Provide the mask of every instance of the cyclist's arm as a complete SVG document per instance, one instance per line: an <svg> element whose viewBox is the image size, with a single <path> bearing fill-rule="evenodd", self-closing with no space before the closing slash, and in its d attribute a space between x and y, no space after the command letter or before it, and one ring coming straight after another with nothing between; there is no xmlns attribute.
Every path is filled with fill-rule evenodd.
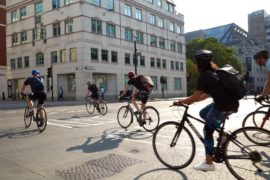
<svg viewBox="0 0 270 180"><path fill-rule="evenodd" d="M121 96L125 96L129 89L129 85L126 85L124 90L121 94L120 96L123 97Z"/></svg>
<svg viewBox="0 0 270 180"><path fill-rule="evenodd" d="M21 93L24 93L26 86L27 85L23 84L21 89Z"/></svg>
<svg viewBox="0 0 270 180"><path fill-rule="evenodd" d="M268 74L266 82L265 82L262 94L262 96L266 96L270 94L270 72L268 72Z"/></svg>

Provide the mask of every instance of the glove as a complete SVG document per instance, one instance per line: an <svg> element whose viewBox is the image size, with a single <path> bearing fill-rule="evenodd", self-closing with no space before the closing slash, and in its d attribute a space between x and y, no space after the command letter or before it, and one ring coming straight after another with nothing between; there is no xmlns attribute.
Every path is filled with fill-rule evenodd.
<svg viewBox="0 0 270 180"><path fill-rule="evenodd" d="M256 101L259 103L263 103L261 102L267 98L263 96L258 96L260 97L256 97L255 100Z"/></svg>

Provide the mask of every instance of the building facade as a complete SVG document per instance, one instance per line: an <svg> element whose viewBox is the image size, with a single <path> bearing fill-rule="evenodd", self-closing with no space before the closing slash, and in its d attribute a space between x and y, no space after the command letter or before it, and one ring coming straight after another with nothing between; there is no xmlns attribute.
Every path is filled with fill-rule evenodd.
<svg viewBox="0 0 270 180"><path fill-rule="evenodd" d="M55 95L58 89L63 86L65 98L81 99L85 96L87 82L95 82L97 86L105 88L107 97L115 98L124 87L128 79L127 73L134 70L134 41L136 41L138 60L138 73L151 76L155 84L152 96L159 96L161 92L160 76L164 76L168 83L163 85L167 96L177 96L186 95L186 74L184 26L183 15L175 13L173 1L163 0L47 0L39 1L23 0L19 1L11 0L7 4L7 54L8 76L12 81L12 87L13 93L18 92L25 78L29 76L32 69L40 69L45 80L48 94L50 96L52 87ZM52 67L52 78L46 75L48 67Z"/></svg>
<svg viewBox="0 0 270 180"><path fill-rule="evenodd" d="M0 81L0 87L1 99L5 98L2 96L5 96L6 98L7 92L7 87L6 70L6 33L6 2L4 1L0 1L0 43Z"/></svg>

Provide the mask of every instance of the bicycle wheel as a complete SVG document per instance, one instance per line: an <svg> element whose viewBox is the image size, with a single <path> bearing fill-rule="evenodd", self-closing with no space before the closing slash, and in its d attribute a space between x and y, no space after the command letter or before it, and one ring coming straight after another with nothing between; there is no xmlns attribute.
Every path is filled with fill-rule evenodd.
<svg viewBox="0 0 270 180"><path fill-rule="evenodd" d="M133 121L133 116L132 112L129 107L130 106L122 106L119 110L117 115L117 119L119 124L122 128L126 129L130 126Z"/></svg>
<svg viewBox="0 0 270 180"><path fill-rule="evenodd" d="M264 105L259 107L253 112L258 111L263 111L267 112L270 106L269 105L265 106L267 105Z"/></svg>
<svg viewBox="0 0 270 180"><path fill-rule="evenodd" d="M246 127L237 130L231 134L231 138L228 138L225 143L224 150L224 157L226 166L233 175L235 177L242 180L267 179L270 177L270 170L269 155L270 151L268 146L262 146L255 144L247 139L245 133L250 134L258 133L263 133L270 136L270 132L266 130L255 127Z"/></svg>
<svg viewBox="0 0 270 180"><path fill-rule="evenodd" d="M95 107L92 101L88 100L86 100L86 109L89 114L93 114L95 109Z"/></svg>
<svg viewBox="0 0 270 180"><path fill-rule="evenodd" d="M99 109L99 111L98 111L101 115L105 115L107 112L107 107L106 103L102 100L100 100L98 105Z"/></svg>
<svg viewBox="0 0 270 180"><path fill-rule="evenodd" d="M142 119L146 122L143 126L143 128L147 131L153 131L158 127L160 120L159 114L157 110L153 107L151 106L147 106L143 111L141 115Z"/></svg>
<svg viewBox="0 0 270 180"><path fill-rule="evenodd" d="M30 127L33 117L33 115L29 115L29 107L26 107L25 109L24 116L24 120L25 128L26 128Z"/></svg>
<svg viewBox="0 0 270 180"><path fill-rule="evenodd" d="M180 124L176 122L170 121L171 122L166 122L160 125L155 132L153 136L153 139L152 143L154 152L159 161L164 165L170 168L175 169L180 169L185 167L189 165L192 161L195 155L195 144L194 139L191 134L186 127L179 128ZM173 141L176 144L172 145ZM181 133L179 134L179 130L181 130Z"/></svg>
<svg viewBox="0 0 270 180"><path fill-rule="evenodd" d="M47 123L47 116L46 112L44 108L40 108L37 113L36 121L37 125L38 128L40 132L42 132L46 129Z"/></svg>

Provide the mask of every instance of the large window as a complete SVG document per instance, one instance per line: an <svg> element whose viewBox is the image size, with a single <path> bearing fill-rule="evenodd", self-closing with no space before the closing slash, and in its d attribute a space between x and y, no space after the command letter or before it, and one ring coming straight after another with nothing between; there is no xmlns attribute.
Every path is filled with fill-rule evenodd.
<svg viewBox="0 0 270 180"><path fill-rule="evenodd" d="M174 70L174 61L171 61L171 70Z"/></svg>
<svg viewBox="0 0 270 180"><path fill-rule="evenodd" d="M156 61L157 59L156 65L157 63L157 68L161 68L161 59L157 58Z"/></svg>
<svg viewBox="0 0 270 180"><path fill-rule="evenodd" d="M60 0L52 0L52 7L53 9L57 9L60 8Z"/></svg>
<svg viewBox="0 0 270 180"><path fill-rule="evenodd" d="M97 20L93 19L92 20L92 32L95 33L102 34L102 21Z"/></svg>
<svg viewBox="0 0 270 180"><path fill-rule="evenodd" d="M72 0L64 0L64 5L68 5L68 4L72 3Z"/></svg>
<svg viewBox="0 0 270 180"><path fill-rule="evenodd" d="M153 4L153 0L145 0L148 2L152 4Z"/></svg>
<svg viewBox="0 0 270 180"><path fill-rule="evenodd" d="M98 61L98 49L96 48L91 48L91 60Z"/></svg>
<svg viewBox="0 0 270 180"><path fill-rule="evenodd" d="M135 18L139 20L142 20L142 10L140 9L136 9L135 14Z"/></svg>
<svg viewBox="0 0 270 180"><path fill-rule="evenodd" d="M105 8L109 10L113 10L114 8L114 0L105 0Z"/></svg>
<svg viewBox="0 0 270 180"><path fill-rule="evenodd" d="M74 74L70 74L69 76L68 74L68 92L75 92L76 90L76 86L75 75Z"/></svg>
<svg viewBox="0 0 270 180"><path fill-rule="evenodd" d="M133 30L129 28L125 28L125 40L129 41L133 41Z"/></svg>
<svg viewBox="0 0 270 180"><path fill-rule="evenodd" d="M35 14L38 15L36 14L41 14L43 11L43 6L42 1L40 2L35 3Z"/></svg>
<svg viewBox="0 0 270 180"><path fill-rule="evenodd" d="M173 41L171 41L170 44L170 50L172 51L176 51L176 43Z"/></svg>
<svg viewBox="0 0 270 180"><path fill-rule="evenodd" d="M24 67L26 68L30 67L30 63L29 56L25 56L24 59Z"/></svg>
<svg viewBox="0 0 270 180"><path fill-rule="evenodd" d="M20 56L18 59L17 57L17 67L18 69L22 69L23 66L22 59Z"/></svg>
<svg viewBox="0 0 270 180"><path fill-rule="evenodd" d="M181 82L181 78L174 78L174 90L181 90L182 88Z"/></svg>
<svg viewBox="0 0 270 180"><path fill-rule="evenodd" d="M108 24L107 22L106 27L106 32L107 36L112 37L116 37L116 26L112 24Z"/></svg>
<svg viewBox="0 0 270 180"><path fill-rule="evenodd" d="M100 4L100 0L90 0L90 3L97 6L100 6L101 2Z"/></svg>
<svg viewBox="0 0 270 180"><path fill-rule="evenodd" d="M149 23L153 25L156 25L156 16L151 14L149 16Z"/></svg>
<svg viewBox="0 0 270 180"><path fill-rule="evenodd" d="M157 17L156 19L157 23L157 26L163 28L164 28L164 19L162 18Z"/></svg>
<svg viewBox="0 0 270 180"><path fill-rule="evenodd" d="M167 5L166 10L170 12L170 13L174 13L175 11L175 6L167 1Z"/></svg>
<svg viewBox="0 0 270 180"><path fill-rule="evenodd" d="M16 11L12 11L11 14L11 22L16 22L18 20L17 15L17 11L15 10Z"/></svg>
<svg viewBox="0 0 270 180"><path fill-rule="evenodd" d="M159 40L159 47L165 49L165 38L160 37Z"/></svg>
<svg viewBox="0 0 270 180"><path fill-rule="evenodd" d="M27 14L26 7L22 7L21 9L20 7L20 19L21 19L25 18Z"/></svg>
<svg viewBox="0 0 270 180"><path fill-rule="evenodd" d="M113 63L117 63L118 61L118 52L116 51L111 51L111 62Z"/></svg>
<svg viewBox="0 0 270 180"><path fill-rule="evenodd" d="M36 54L36 66L43 65L44 65L44 54L40 52Z"/></svg>
<svg viewBox="0 0 270 180"><path fill-rule="evenodd" d="M70 62L77 62L77 52L76 48L70 48L69 50Z"/></svg>
<svg viewBox="0 0 270 180"><path fill-rule="evenodd" d="M130 6L126 4L124 6L124 15L131 17L132 15L132 13L131 6Z"/></svg>
<svg viewBox="0 0 270 180"><path fill-rule="evenodd" d="M102 57L102 61L108 62L108 50L104 50L104 48L101 52L102 56L100 57Z"/></svg>
<svg viewBox="0 0 270 180"><path fill-rule="evenodd" d="M166 59L162 59L162 66L165 70L167 68L166 61Z"/></svg>
<svg viewBox="0 0 270 180"><path fill-rule="evenodd" d="M170 22L169 23L169 30L173 32L175 31L174 28L174 23Z"/></svg>
<svg viewBox="0 0 270 180"><path fill-rule="evenodd" d="M158 7L162 7L162 0L157 0L157 5Z"/></svg>
<svg viewBox="0 0 270 180"><path fill-rule="evenodd" d="M138 32L137 30L136 35L136 41L141 44L145 43L144 42L143 32L142 34L142 32Z"/></svg>
<svg viewBox="0 0 270 180"><path fill-rule="evenodd" d="M65 20L65 33L68 34L73 32L73 19L67 19L69 20Z"/></svg>
<svg viewBox="0 0 270 180"><path fill-rule="evenodd" d="M150 59L150 67L155 67L155 59L156 58L152 57Z"/></svg>
<svg viewBox="0 0 270 180"><path fill-rule="evenodd" d="M57 51L53 51L52 53L51 51L51 62L52 64L56 64L58 60Z"/></svg>
<svg viewBox="0 0 270 180"><path fill-rule="evenodd" d="M10 62L11 70L15 70L16 68L16 60L14 59L10 59Z"/></svg>
<svg viewBox="0 0 270 180"><path fill-rule="evenodd" d="M175 26L176 32L176 33L181 34L181 26L177 25Z"/></svg>
<svg viewBox="0 0 270 180"><path fill-rule="evenodd" d="M60 53L60 63L66 63L66 50L61 50Z"/></svg>
<svg viewBox="0 0 270 180"><path fill-rule="evenodd" d="M145 56L140 56L140 66L145 66Z"/></svg>
<svg viewBox="0 0 270 180"><path fill-rule="evenodd" d="M129 53L125 53L125 64L130 64L131 63L130 58L130 54Z"/></svg>
<svg viewBox="0 0 270 180"><path fill-rule="evenodd" d="M12 38L11 36L12 40L12 45L16 44L17 42L18 44L18 34L12 34Z"/></svg>
<svg viewBox="0 0 270 180"><path fill-rule="evenodd" d="M60 22L58 23L53 24L53 35L54 37L62 35L61 34L61 26Z"/></svg>
<svg viewBox="0 0 270 180"><path fill-rule="evenodd" d="M175 70L179 70L179 62L176 61L175 64Z"/></svg>
<svg viewBox="0 0 270 180"><path fill-rule="evenodd" d="M158 89L158 85L157 76L151 76L152 82L153 80L154 85L153 89L156 90Z"/></svg>
<svg viewBox="0 0 270 180"><path fill-rule="evenodd" d="M150 45L156 47L157 45L157 37L155 35L151 35L150 38Z"/></svg>
<svg viewBox="0 0 270 180"><path fill-rule="evenodd" d="M23 42L27 41L27 31L23 31L22 33L21 31L21 41L23 44Z"/></svg>
<svg viewBox="0 0 270 180"><path fill-rule="evenodd" d="M182 46L182 44L181 43L177 43L177 50L179 53L183 53Z"/></svg>

